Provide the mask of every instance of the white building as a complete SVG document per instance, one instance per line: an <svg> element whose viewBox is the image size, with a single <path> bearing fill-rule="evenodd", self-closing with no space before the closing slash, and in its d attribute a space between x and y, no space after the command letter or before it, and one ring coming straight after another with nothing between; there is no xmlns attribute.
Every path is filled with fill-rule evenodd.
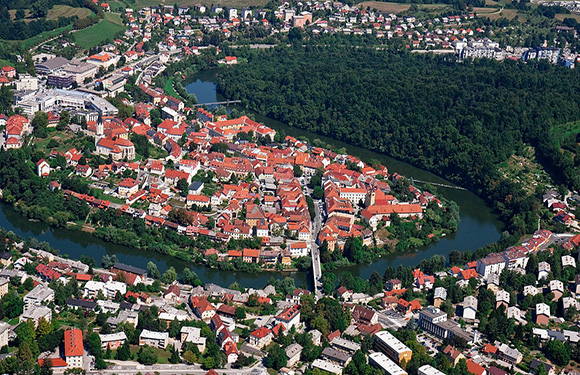
<svg viewBox="0 0 580 375"><path fill-rule="evenodd" d="M421 366L418 370L418 374L421 375L445 375L444 373L429 365L423 365L425 366Z"/></svg>
<svg viewBox="0 0 580 375"><path fill-rule="evenodd" d="M476 269L477 273L483 277L483 278L487 278L489 274L493 273L500 274L506 266L506 261L503 256L497 255L495 256L489 256L483 259L477 261Z"/></svg>
<svg viewBox="0 0 580 375"><path fill-rule="evenodd" d="M475 320L476 314L477 312L478 302L477 298L471 295L466 297L465 298L463 302L463 318L466 319Z"/></svg>
<svg viewBox="0 0 580 375"><path fill-rule="evenodd" d="M374 366L385 371L389 375L407 375L407 372L397 365L397 364L384 354L380 352L376 352L369 355L369 363Z"/></svg>
<svg viewBox="0 0 580 375"><path fill-rule="evenodd" d="M163 349L167 348L169 337L169 332L158 332L146 330L144 329L141 333L139 337L139 345L142 346L146 345Z"/></svg>
<svg viewBox="0 0 580 375"><path fill-rule="evenodd" d="M23 300L26 305L34 306L38 306L49 303L54 301L54 297L55 293L52 289L42 284L40 284L35 287L28 293L24 296Z"/></svg>

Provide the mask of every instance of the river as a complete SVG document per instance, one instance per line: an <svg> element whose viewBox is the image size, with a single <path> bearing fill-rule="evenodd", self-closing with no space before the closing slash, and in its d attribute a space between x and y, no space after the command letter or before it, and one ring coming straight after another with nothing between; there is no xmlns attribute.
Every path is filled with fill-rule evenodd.
<svg viewBox="0 0 580 375"><path fill-rule="evenodd" d="M45 241L64 255L77 259L84 255L90 256L99 263L104 254L111 255L115 254L121 262L144 268L149 261L155 262L162 273L171 265L179 272L185 267L192 269L204 283L212 282L226 287L236 281L246 287L262 288L272 276L277 278L289 276L295 279L298 286L305 286L309 284L307 273L279 273L267 272L256 274L240 272L225 272L182 261L173 257L151 252L147 252L110 243L101 240L87 233L51 227L44 223L30 221L24 218L9 205L0 204L0 226L25 238L35 237L40 241ZM453 250L468 251L495 242L501 237L502 224L480 198L470 192L446 188L438 188L439 193L459 204L461 219L457 232L421 249L415 253L393 255L381 258L370 264L360 265L337 271L338 274L347 271L367 280L375 270L382 274L387 266L414 266L421 260L439 254L446 256ZM306 137L311 140L318 138L325 142L341 147L345 147L349 153L365 160L373 158L380 160L391 171L422 180L443 183L450 183L430 173L384 155L379 154L285 125L277 121L255 114L256 119L277 130L283 129L287 134ZM188 91L195 94L201 103L214 102L223 99L216 92L216 86L211 79L211 72L206 72L197 76L198 79L187 86Z"/></svg>

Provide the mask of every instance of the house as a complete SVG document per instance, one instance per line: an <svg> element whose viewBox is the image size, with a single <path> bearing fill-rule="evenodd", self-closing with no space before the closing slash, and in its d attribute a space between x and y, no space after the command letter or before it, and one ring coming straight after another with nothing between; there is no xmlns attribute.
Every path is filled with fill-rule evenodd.
<svg viewBox="0 0 580 375"><path fill-rule="evenodd" d="M352 318L359 323L370 325L375 325L378 321L378 314L372 309L364 307L360 305L354 307L352 314Z"/></svg>
<svg viewBox="0 0 580 375"><path fill-rule="evenodd" d="M36 172L39 177L48 177L51 171L51 168L47 161L44 159L40 159L36 164Z"/></svg>
<svg viewBox="0 0 580 375"><path fill-rule="evenodd" d="M45 305L53 301L55 295L54 290L42 284L39 284L35 287L28 293L24 296L23 300L26 305L32 305L36 306Z"/></svg>
<svg viewBox="0 0 580 375"><path fill-rule="evenodd" d="M189 342L194 344L201 353L205 352L206 346L206 338L201 336L201 329L197 327L185 326L181 328L180 335L180 339L181 343Z"/></svg>
<svg viewBox="0 0 580 375"><path fill-rule="evenodd" d="M9 290L8 288L10 281L8 278L0 278L0 299L5 295L7 294Z"/></svg>
<svg viewBox="0 0 580 375"><path fill-rule="evenodd" d="M258 249L243 249L242 254L242 256L243 262L248 263L259 263L260 259L260 250Z"/></svg>
<svg viewBox="0 0 580 375"><path fill-rule="evenodd" d="M383 371L383 373L391 375L407 375L407 372L402 369L398 364L392 361L389 357L384 354L380 352L376 352L369 355L369 364Z"/></svg>
<svg viewBox="0 0 580 375"><path fill-rule="evenodd" d="M137 180L130 178L126 178L118 184L118 192L119 196L124 197L129 197L134 194L139 190L139 183Z"/></svg>
<svg viewBox="0 0 580 375"><path fill-rule="evenodd" d="M346 367L353 357L350 354L333 348L328 347L323 349L322 354L322 358L331 362L333 362L343 367Z"/></svg>
<svg viewBox="0 0 580 375"><path fill-rule="evenodd" d="M252 332L248 338L248 343L253 346L254 346L260 349L268 345L272 342L273 336L272 331L265 327L260 327Z"/></svg>
<svg viewBox="0 0 580 375"><path fill-rule="evenodd" d="M456 366L458 362L462 359L465 359L465 357L461 352L452 346L448 345L444 348L443 352L453 366Z"/></svg>
<svg viewBox="0 0 580 375"><path fill-rule="evenodd" d="M84 349L83 342L83 338L82 331L76 328L67 329L64 333L64 358L67 364L67 368L83 368Z"/></svg>
<svg viewBox="0 0 580 375"><path fill-rule="evenodd" d="M477 273L484 278L487 278L490 273L500 274L506 266L506 261L504 257L499 255L491 255L487 257L479 260L478 259L476 269Z"/></svg>
<svg viewBox="0 0 580 375"><path fill-rule="evenodd" d="M125 343L127 339L125 332L121 331L122 332L107 334L98 334L101 341L101 345L104 350L108 349L115 350Z"/></svg>
<svg viewBox="0 0 580 375"><path fill-rule="evenodd" d="M293 343L286 348L285 351L287 358L288 358L286 366L290 368L294 367L299 361L300 359L303 348L300 344L297 343Z"/></svg>
<svg viewBox="0 0 580 375"><path fill-rule="evenodd" d="M539 325L543 325L547 326L549 323L550 317L551 315L550 310L550 306L544 303L537 303L536 306L535 310L536 316L535 323Z"/></svg>
<svg viewBox="0 0 580 375"><path fill-rule="evenodd" d="M139 346L143 346L146 345L163 349L167 348L169 337L169 332L159 332L151 331L144 329L141 333L139 337Z"/></svg>
<svg viewBox="0 0 580 375"><path fill-rule="evenodd" d="M163 294L164 299L179 301L180 299L181 294L181 290L178 285L174 284L171 284Z"/></svg>
<svg viewBox="0 0 580 375"><path fill-rule="evenodd" d="M538 280L544 279L548 277L551 271L551 267L550 264L544 261L538 264Z"/></svg>
<svg viewBox="0 0 580 375"><path fill-rule="evenodd" d="M522 361L523 357L522 353L520 353L517 349L513 349L508 346L507 344L503 343L502 343L500 347L498 349L498 357L508 363L512 365L516 365Z"/></svg>
<svg viewBox="0 0 580 375"><path fill-rule="evenodd" d="M436 287L434 291L434 296L433 305L436 307L440 307L442 303L446 300L447 294L447 290L443 287Z"/></svg>
<svg viewBox="0 0 580 375"><path fill-rule="evenodd" d="M290 252L290 255L294 258L306 256L308 255L308 246L306 242L297 242L289 244L288 248Z"/></svg>
<svg viewBox="0 0 580 375"><path fill-rule="evenodd" d="M465 296L463 303L463 317L464 319L475 320L476 314L477 312L478 302L477 298L471 295L466 297Z"/></svg>
<svg viewBox="0 0 580 375"><path fill-rule="evenodd" d="M510 293L504 290L498 290L496 294L496 308L500 308L498 307L503 304L506 309L509 305L510 299Z"/></svg>
<svg viewBox="0 0 580 375"><path fill-rule="evenodd" d="M559 300L562 296L565 290L564 289L564 284L559 280L551 280L549 283L549 288L550 292L554 294L554 298L552 299L555 301Z"/></svg>
<svg viewBox="0 0 580 375"><path fill-rule="evenodd" d="M41 319L43 319L49 322L52 320L52 310L46 306L42 306L26 305L23 312L20 316L19 321L22 322L31 320L34 324L36 328Z"/></svg>
<svg viewBox="0 0 580 375"><path fill-rule="evenodd" d="M209 320L217 313L214 307L208 300L204 298L200 298L192 296L190 300L194 314L199 318L205 321Z"/></svg>
<svg viewBox="0 0 580 375"><path fill-rule="evenodd" d="M277 315L275 319L276 323L280 323L284 326L287 331L291 329L291 328L300 324L300 316L299 305L295 305L284 309L281 313Z"/></svg>
<svg viewBox="0 0 580 375"><path fill-rule="evenodd" d="M9 342L9 338L11 331L11 327L8 323L4 322L0 322L0 348L3 347L7 346Z"/></svg>
<svg viewBox="0 0 580 375"><path fill-rule="evenodd" d="M92 173L92 168L87 164L84 165L78 164L75 169L75 174L78 176L85 177L85 178L90 176Z"/></svg>
<svg viewBox="0 0 580 375"><path fill-rule="evenodd" d="M476 363L471 359L470 359L466 361L467 367L469 373L475 375L487 375L485 368L480 365Z"/></svg>

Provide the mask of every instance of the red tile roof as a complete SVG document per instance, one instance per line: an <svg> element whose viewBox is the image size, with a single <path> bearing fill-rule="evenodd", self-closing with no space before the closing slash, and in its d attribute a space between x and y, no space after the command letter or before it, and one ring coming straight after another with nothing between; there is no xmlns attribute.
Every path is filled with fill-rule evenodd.
<svg viewBox="0 0 580 375"><path fill-rule="evenodd" d="M72 328L65 331L64 336L64 347L65 357L70 357L81 356L84 354L83 339L81 330L76 328Z"/></svg>

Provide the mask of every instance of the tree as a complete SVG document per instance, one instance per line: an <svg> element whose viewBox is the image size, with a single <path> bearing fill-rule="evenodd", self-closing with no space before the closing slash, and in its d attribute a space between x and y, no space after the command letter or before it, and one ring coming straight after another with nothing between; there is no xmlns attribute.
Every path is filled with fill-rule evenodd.
<svg viewBox="0 0 580 375"><path fill-rule="evenodd" d="M302 168L298 165L296 165L293 167L293 171L294 177L302 177L303 173L303 172Z"/></svg>
<svg viewBox="0 0 580 375"><path fill-rule="evenodd" d="M174 267L172 266L163 274L162 279L162 281L167 284L170 284L177 280L177 273Z"/></svg>
<svg viewBox="0 0 580 375"><path fill-rule="evenodd" d="M154 262L150 261L147 264L147 268L149 276L156 279L160 279L161 277L161 275L156 264Z"/></svg>
<svg viewBox="0 0 580 375"><path fill-rule="evenodd" d="M171 355L169 359L169 362L173 364L176 364L181 363L181 359L177 350L171 345L170 344L169 348Z"/></svg>
<svg viewBox="0 0 580 375"><path fill-rule="evenodd" d="M32 125L34 130L33 130L35 135L40 138L46 138L47 134L47 130L46 129L48 125L48 117L47 113L41 111L37 111L39 112L36 112L31 124Z"/></svg>
<svg viewBox="0 0 580 375"><path fill-rule="evenodd" d="M286 356L285 350L278 345L274 345L268 352L267 361L267 366L276 370L280 370L281 368L286 366L288 359L287 354Z"/></svg>
<svg viewBox="0 0 580 375"><path fill-rule="evenodd" d="M235 318L238 320L242 320L246 318L246 313L244 308L242 307L237 307L235 313Z"/></svg>
<svg viewBox="0 0 580 375"><path fill-rule="evenodd" d="M180 195L183 197L187 197L187 196L189 192L189 184L188 184L186 179L179 179L176 185L177 189L180 190Z"/></svg>
<svg viewBox="0 0 580 375"><path fill-rule="evenodd" d="M129 340L126 340L118 349L116 353L116 359L122 361L126 361L131 359L131 354Z"/></svg>
<svg viewBox="0 0 580 375"><path fill-rule="evenodd" d="M558 340L550 340L546 346L546 354L553 362L559 366L566 366L570 360L572 351L570 345L567 343L562 342Z"/></svg>
<svg viewBox="0 0 580 375"><path fill-rule="evenodd" d="M155 348L150 347L147 345L140 347L139 352L138 350L137 356L139 363L146 365L152 365L156 363L157 363L158 357L154 349Z"/></svg>

